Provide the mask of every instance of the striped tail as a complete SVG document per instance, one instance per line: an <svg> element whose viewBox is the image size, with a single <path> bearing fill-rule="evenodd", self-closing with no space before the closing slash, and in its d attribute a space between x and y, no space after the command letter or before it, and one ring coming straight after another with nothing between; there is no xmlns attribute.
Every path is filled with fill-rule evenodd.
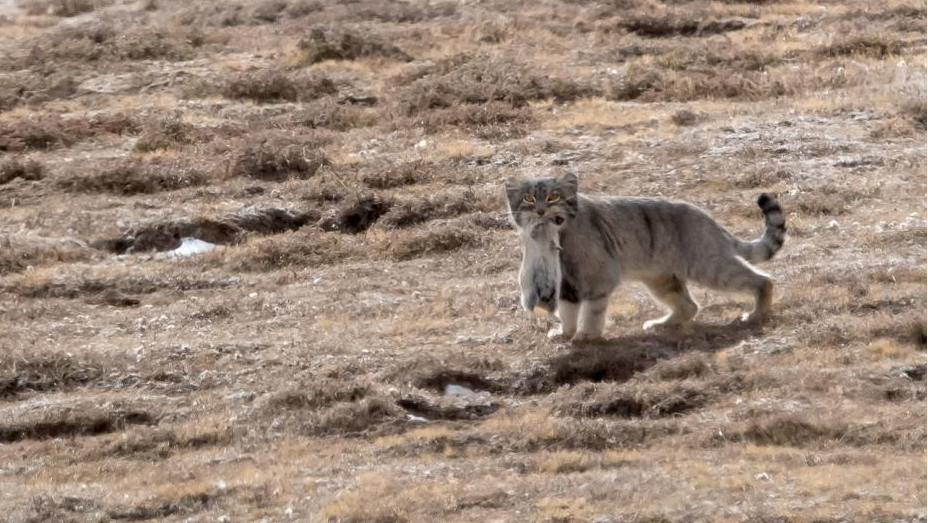
<svg viewBox="0 0 928 523"><path fill-rule="evenodd" d="M748 242L736 239L735 248L738 255L750 262L759 262L771 259L780 249L784 243L786 230L785 219L781 208L774 194L764 193L758 197L757 203L764 215L766 228L762 237L754 241Z"/></svg>

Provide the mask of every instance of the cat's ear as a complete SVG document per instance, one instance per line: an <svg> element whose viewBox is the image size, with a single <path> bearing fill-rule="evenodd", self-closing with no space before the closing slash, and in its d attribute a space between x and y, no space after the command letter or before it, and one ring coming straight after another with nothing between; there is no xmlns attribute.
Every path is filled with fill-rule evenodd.
<svg viewBox="0 0 928 523"><path fill-rule="evenodd" d="M577 176L573 173L568 172L558 178L557 179L558 184L566 196L575 196L578 191L578 181Z"/></svg>
<svg viewBox="0 0 928 523"><path fill-rule="evenodd" d="M511 177L504 180L504 185L508 196L511 198L513 194L519 191L520 185L520 181L515 178Z"/></svg>

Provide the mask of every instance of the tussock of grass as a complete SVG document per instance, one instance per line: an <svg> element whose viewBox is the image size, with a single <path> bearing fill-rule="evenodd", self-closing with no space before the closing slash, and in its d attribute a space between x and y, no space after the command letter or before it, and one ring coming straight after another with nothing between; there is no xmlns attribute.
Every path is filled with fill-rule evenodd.
<svg viewBox="0 0 928 523"><path fill-rule="evenodd" d="M365 166L360 176L363 184L372 189L388 189L407 186L428 181L437 169L437 165L421 160L412 161L396 164L385 163Z"/></svg>
<svg viewBox="0 0 928 523"><path fill-rule="evenodd" d="M457 11L457 4L449 1L432 2L425 4L402 2L377 2L365 3L348 9L341 15L345 21L362 22L373 22L406 24L417 23L439 18L453 16Z"/></svg>
<svg viewBox="0 0 928 523"><path fill-rule="evenodd" d="M297 388L278 391L262 399L255 413L256 417L281 419L288 427L305 434L317 436L326 435L358 435L371 430L377 430L381 425L399 421L401 410L391 399L376 391L367 384L358 382L339 382L332 380L322 380Z"/></svg>
<svg viewBox="0 0 928 523"><path fill-rule="evenodd" d="M817 50L821 55L832 57L852 55L857 56L864 56L883 59L891 55L897 55L902 50L904 45L901 41L889 39L885 36L869 35L855 35L851 36L845 36L830 44Z"/></svg>
<svg viewBox="0 0 928 523"><path fill-rule="evenodd" d="M525 108L513 108L510 104L502 102L491 102L475 105L457 105L450 107L434 109L417 115L412 120L417 125L422 125L428 132L437 132L446 127L456 127L470 131L478 138L488 140L511 139L524 136L528 131L528 126L533 120L532 112Z"/></svg>
<svg viewBox="0 0 928 523"><path fill-rule="evenodd" d="M176 23L186 26L220 28L269 24L298 19L324 10L324 4L316 0L263 0L255 2L242 3L234 2L224 2L216 4L195 4L179 12L175 17Z"/></svg>
<svg viewBox="0 0 928 523"><path fill-rule="evenodd" d="M37 104L51 100L67 98L75 94L77 88L75 78L67 72L49 72L45 74L41 74L28 70L23 70L8 74L0 74L0 111L5 111L22 104Z"/></svg>
<svg viewBox="0 0 928 523"><path fill-rule="evenodd" d="M777 80L775 76L765 72L748 71L721 66L709 70L701 69L676 71L653 67L651 63L640 63L636 62L626 68L624 74L608 80L606 90L607 99L620 101L637 100L646 102L661 101L676 101L683 102L701 99L722 98L735 98L758 99L777 97L789 94L791 87L784 82Z"/></svg>
<svg viewBox="0 0 928 523"><path fill-rule="evenodd" d="M266 272L289 268L310 267L318 267L334 264L359 255L362 251L356 242L349 240L347 236L335 233L327 233L307 228L296 232L283 234L250 242L246 245L238 248L227 254L226 263L235 270L254 272Z"/></svg>
<svg viewBox="0 0 928 523"><path fill-rule="evenodd" d="M698 386L683 386L676 384L661 386L637 387L632 385L618 386L611 384L589 384L575 387L559 405L558 413L582 417L593 417L614 416L624 418L657 418L666 416L683 415L692 410L702 408L712 400L712 391Z"/></svg>
<svg viewBox="0 0 928 523"><path fill-rule="evenodd" d="M48 36L37 40L24 61L28 66L38 66L52 62L84 62L134 60L186 60L194 57L197 49L203 42L202 35L188 31L164 30L145 28L131 30L124 28L118 29L103 22L93 22L72 26L65 26Z"/></svg>
<svg viewBox="0 0 928 523"><path fill-rule="evenodd" d="M319 143L312 139L282 134L269 133L262 135L251 135L237 148L233 147L232 160L229 173L233 176L251 178L268 181L282 181L288 179L303 179L311 177L316 174L320 167L327 164L328 160L318 148Z"/></svg>
<svg viewBox="0 0 928 523"><path fill-rule="evenodd" d="M141 134L134 148L138 152L148 152L175 148L192 142L198 133L193 127L177 118L166 118L149 123L144 126Z"/></svg>
<svg viewBox="0 0 928 523"><path fill-rule="evenodd" d="M61 17L72 17L91 12L98 8L109 4L111 2L104 0L32 0L20 2L21 6L25 9L27 13L34 16L39 15L47 15Z"/></svg>
<svg viewBox="0 0 928 523"><path fill-rule="evenodd" d="M44 166L40 163L34 160L28 160L24 161L16 158L10 158L0 163L0 185L6 184L18 178L20 179L33 181L42 179L44 176Z"/></svg>
<svg viewBox="0 0 928 523"><path fill-rule="evenodd" d="M455 251L463 248L476 246L482 243L482 239L474 230L465 227L453 221L443 222L436 221L431 223L425 230L416 230L399 238L391 245L390 253L393 258L400 261L428 255L440 254Z"/></svg>
<svg viewBox="0 0 928 523"><path fill-rule="evenodd" d="M105 367L99 362L81 361L67 354L55 353L27 359L21 356L8 356L0 360L0 397L5 397L28 391L66 390L83 385L101 378L105 372Z"/></svg>
<svg viewBox="0 0 928 523"><path fill-rule="evenodd" d="M654 15L646 14L633 14L621 20L619 27L642 36L652 38L664 38L676 36L699 36L717 34L743 29L746 24L740 20L707 20L698 13L669 12Z"/></svg>
<svg viewBox="0 0 928 523"><path fill-rule="evenodd" d="M301 61L307 64L311 64L327 60L354 60L359 58L372 57L388 58L403 61L411 61L412 57L394 45L380 41L368 34L364 34L339 26L316 26L309 29L303 37L298 41L298 47L302 54Z"/></svg>
<svg viewBox="0 0 928 523"><path fill-rule="evenodd" d="M132 406L113 406L105 410L88 404L69 408L52 408L22 419L15 419L0 421L0 442L6 443L29 440L103 434L120 430L127 425L138 424L157 424L158 413Z"/></svg>
<svg viewBox="0 0 928 523"><path fill-rule="evenodd" d="M549 99L562 102L590 95L594 91L590 87L574 81L536 74L523 65L491 56L478 54L474 55L458 55L443 61L433 67L416 73L412 80L399 78L401 89L398 95L398 106L400 113L409 116L430 110L451 108L460 105L502 102L513 108L524 107L529 101Z"/></svg>
<svg viewBox="0 0 928 523"><path fill-rule="evenodd" d="M279 124L290 127L295 126L300 126L312 129L329 129L335 131L347 131L351 129L370 126L376 124L378 115L375 109L362 108L355 105L337 102L330 97L327 97L308 103L278 118Z"/></svg>
<svg viewBox="0 0 928 523"><path fill-rule="evenodd" d="M149 194L180 189L202 185L209 179L207 174L181 162L177 162L170 159L158 159L147 162L136 158L94 165L96 172L89 175L78 174L88 169L86 165L81 169L68 174L57 182L58 187L67 191L95 194L103 192L121 195Z"/></svg>
<svg viewBox="0 0 928 523"><path fill-rule="evenodd" d="M384 216L382 222L385 228L392 229L407 227L441 218L448 219L468 214L477 210L477 203L472 200L473 195L440 193L432 196L415 199L401 199L396 201L390 210Z"/></svg>
<svg viewBox="0 0 928 523"><path fill-rule="evenodd" d="M0 152L16 152L34 149L49 149L62 146L68 146L85 139L104 134L120 134L134 131L137 127L135 122L121 113L99 115L89 118L65 118L54 115L45 115L23 119L15 122L0 122Z"/></svg>
<svg viewBox="0 0 928 523"><path fill-rule="evenodd" d="M29 268L58 263L71 263L89 261L95 257L93 250L77 242L52 240L39 238L30 238L0 237L0 275L22 272Z"/></svg>
<svg viewBox="0 0 928 523"><path fill-rule="evenodd" d="M223 95L232 99L247 99L261 102L302 101L314 100L323 96L336 93L336 88L333 82L322 74L288 72L281 70L260 69L231 75L225 82L221 89Z"/></svg>

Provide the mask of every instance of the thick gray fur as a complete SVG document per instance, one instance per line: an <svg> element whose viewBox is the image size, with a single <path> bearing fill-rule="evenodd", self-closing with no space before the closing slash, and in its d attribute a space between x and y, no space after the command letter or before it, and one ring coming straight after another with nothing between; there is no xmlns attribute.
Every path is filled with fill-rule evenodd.
<svg viewBox="0 0 928 523"><path fill-rule="evenodd" d="M769 277L748 263L769 260L782 247L786 232L784 215L774 195L761 194L757 202L765 216L766 230L758 240L746 241L736 238L702 210L688 203L661 199L591 196L578 193L577 177L569 173L561 177L506 181L511 218L522 238L523 260L520 279L524 307L532 309L539 304L550 310L549 298L552 287L557 289L556 311L561 323L561 330L551 334L570 339L599 338L602 333L609 296L622 281L641 281L656 299L670 310L669 315L645 323L644 328L687 324L696 314L699 308L687 291L687 282L693 282L718 290L751 294L757 300L753 311L743 319L760 324L770 312L773 284ZM555 263L560 270L550 270Z"/></svg>

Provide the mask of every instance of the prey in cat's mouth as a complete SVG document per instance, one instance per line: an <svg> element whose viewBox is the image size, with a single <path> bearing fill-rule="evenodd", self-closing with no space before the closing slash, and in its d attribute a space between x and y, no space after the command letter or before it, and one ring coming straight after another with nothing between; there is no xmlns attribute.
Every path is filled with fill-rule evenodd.
<svg viewBox="0 0 928 523"><path fill-rule="evenodd" d="M561 248L557 229L548 220L538 220L527 224L521 231L522 236L523 258L520 273L521 303L527 311L532 312L538 306L553 314L557 307L558 294L561 277L559 255Z"/></svg>

